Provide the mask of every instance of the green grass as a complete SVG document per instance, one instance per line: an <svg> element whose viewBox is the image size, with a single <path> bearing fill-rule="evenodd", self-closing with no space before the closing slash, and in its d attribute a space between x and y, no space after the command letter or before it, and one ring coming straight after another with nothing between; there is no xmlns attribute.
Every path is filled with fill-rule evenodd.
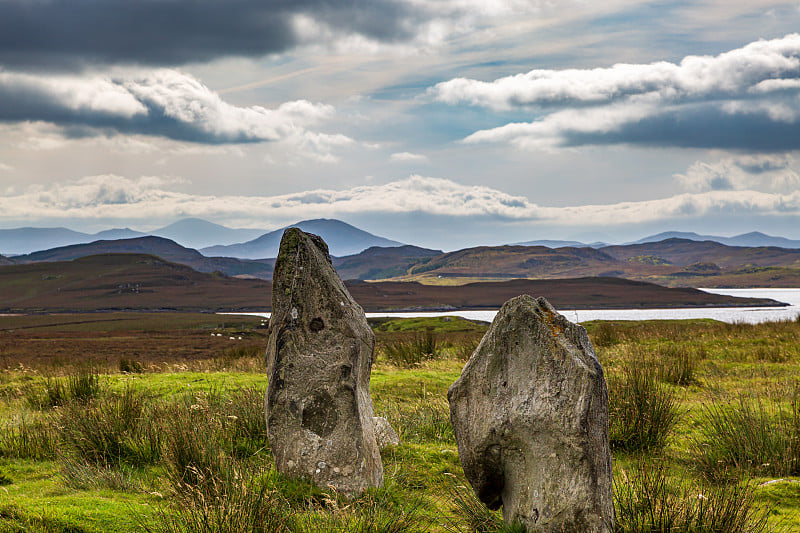
<svg viewBox="0 0 800 533"><path fill-rule="evenodd" d="M252 523L264 523L267 531L434 531L476 532L522 531L475 501L461 470L445 395L486 327L480 324L412 319L375 322L379 351L370 382L375 414L389 419L402 441L382 451L386 484L352 501L302 481L285 479L273 469L263 413L264 374L262 346L254 341L221 349L212 360L170 360L142 372L114 365L87 373L79 358L65 363L54 373L46 366L0 372L0 531L129 532L253 531ZM726 531L791 531L800 529L800 490L796 454L798 435L795 377L800 375L800 323L790 322L754 326L703 321L591 323L586 325L608 377L615 464L618 531ZM382 350L392 343L416 340L436 353L406 366L386 359ZM210 316L173 320L182 325Z"/></svg>

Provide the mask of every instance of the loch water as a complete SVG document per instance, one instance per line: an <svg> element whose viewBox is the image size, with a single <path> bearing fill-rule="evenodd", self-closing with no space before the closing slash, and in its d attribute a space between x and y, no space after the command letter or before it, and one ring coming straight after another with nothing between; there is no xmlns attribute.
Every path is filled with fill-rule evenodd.
<svg viewBox="0 0 800 533"><path fill-rule="evenodd" d="M699 319L706 318L731 323L757 323L784 320L793 320L800 316L800 288L754 288L752 289L699 289L710 293L742 297L767 298L790 304L784 307L742 307L647 309L584 309L559 311L569 320L577 323L595 320L654 320ZM383 317L406 318L449 316L459 316L465 318L491 322L499 310L422 312L386 312L366 313L367 317ZM270 313L241 313L256 316L269 317Z"/></svg>

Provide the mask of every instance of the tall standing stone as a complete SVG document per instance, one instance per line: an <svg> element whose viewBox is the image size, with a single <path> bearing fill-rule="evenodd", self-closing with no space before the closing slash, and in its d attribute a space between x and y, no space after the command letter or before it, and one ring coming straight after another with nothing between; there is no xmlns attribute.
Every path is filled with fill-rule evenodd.
<svg viewBox="0 0 800 533"><path fill-rule="evenodd" d="M536 532L611 532L613 528L612 469L608 432L608 395L602 367L598 361L584 328L571 323L555 311L545 299L522 295L505 303L481 342L448 392L453 427L464 472L479 498L492 509L503 507L504 520L508 523L519 521Z"/></svg>
<svg viewBox="0 0 800 533"><path fill-rule="evenodd" d="M272 309L267 354L268 389L265 401L269 440L278 471L291 477L306 477L323 487L330 487L349 495L357 494L369 487L383 485L383 468L375 437L372 401L368 390L374 347L374 335L366 320L363 310L353 299L332 266L327 246L320 237L291 228L284 231L273 275Z"/></svg>

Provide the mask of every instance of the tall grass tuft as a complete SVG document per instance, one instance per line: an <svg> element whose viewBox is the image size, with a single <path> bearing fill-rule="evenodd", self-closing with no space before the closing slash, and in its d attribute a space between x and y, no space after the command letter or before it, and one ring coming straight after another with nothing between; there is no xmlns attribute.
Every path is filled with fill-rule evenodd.
<svg viewBox="0 0 800 533"><path fill-rule="evenodd" d="M436 335L432 331L428 330L421 334L417 334L411 338L391 341L384 346L382 352L386 359L395 366L409 368L420 365L425 361L438 358L440 354L440 344Z"/></svg>
<svg viewBox="0 0 800 533"><path fill-rule="evenodd" d="M654 356L656 359L655 363L659 366L659 379L666 383L681 386L687 386L697 382L697 367L696 358L697 354L685 346L677 346L673 344L661 345L655 352Z"/></svg>
<svg viewBox="0 0 800 533"><path fill-rule="evenodd" d="M753 488L749 485L727 485L689 486L671 483L664 462L649 460L638 463L633 469L614 476L615 533L669 533L673 532L702 533L758 533L770 531L767 520L770 510L756 503Z"/></svg>
<svg viewBox="0 0 800 533"><path fill-rule="evenodd" d="M450 418L449 404L442 398L435 399L423 399L412 402L405 402L401 404L395 404L388 406L383 414L398 434L402 442L411 442L422 443L433 441L447 443L455 443L455 438Z"/></svg>
<svg viewBox="0 0 800 533"><path fill-rule="evenodd" d="M453 345L453 352L456 358L463 361L467 361L472 355L477 348L480 342L481 338L474 338L470 339L466 339L459 343Z"/></svg>
<svg viewBox="0 0 800 533"><path fill-rule="evenodd" d="M727 480L743 472L757 473L763 475L800 475L800 399L796 390L789 409L777 404L767 404L759 400L748 400L741 396L734 405L704 405L704 413L707 421L703 426L703 437L696 444L698 469L711 480Z"/></svg>
<svg viewBox="0 0 800 533"><path fill-rule="evenodd" d="M25 399L28 406L32 409L45 410L64 405L69 401L69 393L62 380L50 377L46 377L44 387L37 386L29 388L25 392Z"/></svg>
<svg viewBox="0 0 800 533"><path fill-rule="evenodd" d="M118 367L120 372L130 374L135 373L139 374L145 372L145 367L140 361L125 358L121 358L118 363Z"/></svg>
<svg viewBox="0 0 800 533"><path fill-rule="evenodd" d="M490 510L480 501L469 487L461 486L454 486L448 490L448 498L453 508L453 517L446 518L441 525L447 531L451 533L533 533L524 524L517 522L506 524L503 520L499 512Z"/></svg>
<svg viewBox="0 0 800 533"><path fill-rule="evenodd" d="M142 529L150 533L280 533L293 531L294 517L285 502L275 493L267 490L264 484L253 474L229 470L225 477L214 479L204 486L185 486L176 503L171 509L165 508L160 511L158 525L142 524Z"/></svg>
<svg viewBox="0 0 800 533"><path fill-rule="evenodd" d="M619 328L615 327L613 323L601 321L591 328L591 338L593 346L602 347L607 347L616 345L622 342L623 339Z"/></svg>
<svg viewBox="0 0 800 533"><path fill-rule="evenodd" d="M610 441L613 448L629 451L645 451L663 448L668 438L674 430L679 418L678 406L674 391L661 384L658 379L659 369L642 358L634 357L623 360L622 376L609 376L609 401Z"/></svg>
<svg viewBox="0 0 800 533"><path fill-rule="evenodd" d="M58 440L58 435L49 416L31 418L25 412L21 412L15 421L8 421L0 430L0 456L14 458L44 460L51 459L55 456Z"/></svg>
<svg viewBox="0 0 800 533"><path fill-rule="evenodd" d="M233 390L228 395L228 400L224 410L224 414L229 430L232 434L233 450L234 455L241 457L252 455L263 449L267 448L267 426L264 411L264 400L265 390L255 387L246 387Z"/></svg>
<svg viewBox="0 0 800 533"><path fill-rule="evenodd" d="M214 489L223 479L231 464L229 435L225 432L218 408L194 397L186 397L180 402L171 405L166 408L165 416L169 422L164 428L164 455L168 478L174 490L180 493L191 493L196 490Z"/></svg>
<svg viewBox="0 0 800 533"><path fill-rule="evenodd" d="M447 531L454 533L468 532L473 533L493 533L498 531L504 526L500 513L488 509L476 496L470 487L458 485L450 488L448 492L448 499L452 504L454 517L446 520L443 525Z"/></svg>
<svg viewBox="0 0 800 533"><path fill-rule="evenodd" d="M80 458L98 466L114 466L122 464L137 466L156 463L160 455L160 432L153 422L158 417L154 412L153 400L145 393L132 387L127 387L121 394L111 395L102 399L88 403L70 403L61 410L59 422L62 439L66 446Z"/></svg>
<svg viewBox="0 0 800 533"><path fill-rule="evenodd" d="M76 402L85 403L90 401L98 397L100 393L99 375L94 368L84 368L68 377L67 384L67 388L70 399Z"/></svg>

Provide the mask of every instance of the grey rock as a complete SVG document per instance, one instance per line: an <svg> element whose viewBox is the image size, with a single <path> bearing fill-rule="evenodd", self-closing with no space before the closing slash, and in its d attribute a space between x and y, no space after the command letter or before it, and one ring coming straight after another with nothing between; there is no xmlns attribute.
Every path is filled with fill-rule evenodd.
<svg viewBox="0 0 800 533"><path fill-rule="evenodd" d="M386 418L382 417L374 417L375 431L376 441L379 448L382 449L388 446L397 446L400 442L399 437L394 429Z"/></svg>
<svg viewBox="0 0 800 533"><path fill-rule="evenodd" d="M355 495L370 487L383 485L383 468L375 436L372 401L369 390L370 373L374 351L374 336L362 309L353 299L332 266L327 246L321 238L290 227L284 232L273 276L272 310L267 351L267 369L269 380L265 403L269 440L278 471L291 477L307 477L321 487L330 487L347 495Z"/></svg>
<svg viewBox="0 0 800 533"><path fill-rule="evenodd" d="M602 367L598 361L584 328L571 323L555 311L545 299L522 295L506 302L448 394L452 421L461 462L467 478L479 498L491 509L503 508L503 517L508 524L517 521L538 532L609 532L613 531L612 468L608 432L608 395Z"/></svg>

